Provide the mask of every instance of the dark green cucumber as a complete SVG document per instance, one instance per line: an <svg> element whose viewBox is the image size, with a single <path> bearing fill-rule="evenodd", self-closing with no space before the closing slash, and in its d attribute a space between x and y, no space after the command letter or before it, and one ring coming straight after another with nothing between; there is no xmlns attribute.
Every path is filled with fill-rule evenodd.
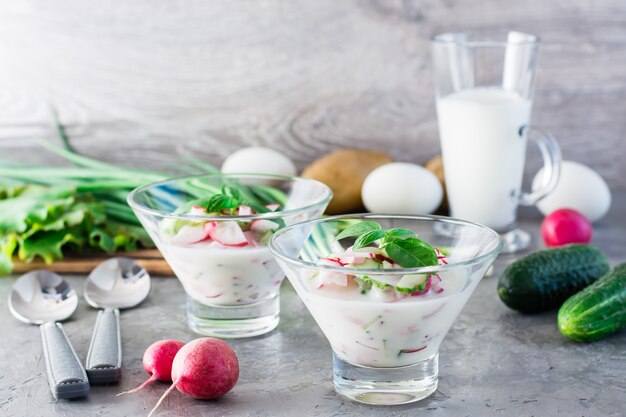
<svg viewBox="0 0 626 417"><path fill-rule="evenodd" d="M568 298L592 283L609 271L609 262L607 258L601 251L594 247L586 245L569 245L561 247L535 252L514 262L507 267L499 279L498 288L498 293L502 301L510 308L526 313L536 313L559 307Z"/></svg>
<svg viewBox="0 0 626 417"><path fill-rule="evenodd" d="M577 341L588 342L606 337L626 327L626 262L617 267L583 290L569 298L561 307L558 314L558 327L563 335Z"/></svg>

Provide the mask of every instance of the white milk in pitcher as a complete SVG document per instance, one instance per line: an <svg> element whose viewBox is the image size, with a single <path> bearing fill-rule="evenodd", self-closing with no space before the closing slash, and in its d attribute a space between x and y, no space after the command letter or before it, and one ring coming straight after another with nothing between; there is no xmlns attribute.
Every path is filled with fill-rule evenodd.
<svg viewBox="0 0 626 417"><path fill-rule="evenodd" d="M515 223L517 200L521 186L525 156L526 138L520 135L520 129L530 123L531 101L523 98L516 93L507 91L495 87L467 89L439 99L437 105L439 127L448 197L452 216L480 223L497 230L502 231Z"/></svg>

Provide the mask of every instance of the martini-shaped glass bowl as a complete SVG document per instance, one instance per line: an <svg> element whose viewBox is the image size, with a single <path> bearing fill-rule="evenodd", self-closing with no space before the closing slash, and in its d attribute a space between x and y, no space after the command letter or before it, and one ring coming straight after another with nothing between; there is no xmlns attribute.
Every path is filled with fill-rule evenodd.
<svg viewBox="0 0 626 417"><path fill-rule="evenodd" d="M279 323L279 288L285 276L270 253L267 244L272 233L284 226L320 217L332 196L330 189L322 183L308 179L270 175L238 174L212 174L167 180L139 187L129 195L128 202L158 248L182 284L187 295L187 316L189 328L200 334L225 338L236 338L256 336L273 330ZM235 189L248 210L244 215L241 209L233 215L207 214L196 202L223 193L226 185L230 191Z"/></svg>
<svg viewBox="0 0 626 417"><path fill-rule="evenodd" d="M423 399L436 390L438 381L438 352L441 343L476 287L502 248L502 241L499 235L489 228L473 223L444 217L387 215L372 214L329 217L300 223L283 229L274 234L270 242L270 250L331 345L333 353L333 375L336 392L354 400L372 404L403 404ZM411 230L439 251L439 266L415 268L367 269L338 265L320 264L320 260L333 254L342 253L353 243L355 239L336 239L339 232L350 225L364 220L378 222L383 229L400 228ZM434 285L427 293L416 296L388 297L394 288L382 289L373 284L370 289L353 283L373 282L393 284L406 275L430 276ZM334 285L333 282L350 282L350 285Z"/></svg>

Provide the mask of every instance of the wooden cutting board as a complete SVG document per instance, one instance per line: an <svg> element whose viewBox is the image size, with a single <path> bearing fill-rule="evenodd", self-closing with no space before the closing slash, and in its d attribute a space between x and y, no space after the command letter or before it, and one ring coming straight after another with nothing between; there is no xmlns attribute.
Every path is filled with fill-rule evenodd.
<svg viewBox="0 0 626 417"><path fill-rule="evenodd" d="M151 275L158 276L174 276L173 272L161 255L159 251L155 249L144 249L131 252L120 252L113 255L101 254L95 254L75 256L68 256L49 265L39 259L31 263L26 263L16 260L14 264L13 274L19 274L38 269L46 269L57 273L74 274L87 274L93 270L99 263L113 256L119 256L133 258L147 270Z"/></svg>

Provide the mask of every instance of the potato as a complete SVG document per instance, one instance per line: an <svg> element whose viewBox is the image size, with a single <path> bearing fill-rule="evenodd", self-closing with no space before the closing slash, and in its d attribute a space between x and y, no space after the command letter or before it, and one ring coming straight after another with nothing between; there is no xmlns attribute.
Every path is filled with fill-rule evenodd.
<svg viewBox="0 0 626 417"><path fill-rule="evenodd" d="M438 155L430 160L424 167L434 173L439 180L443 188L444 192L444 196L441 204L438 210L446 210L448 207L448 201L446 191L444 169L442 155Z"/></svg>
<svg viewBox="0 0 626 417"><path fill-rule="evenodd" d="M361 189L364 181L368 174L379 166L392 162L392 158L385 153L371 150L351 149L340 149L326 155L315 161L303 171L302 177L316 179L327 185L332 189L334 196L325 213L332 214L360 211L364 210L361 195Z"/></svg>

